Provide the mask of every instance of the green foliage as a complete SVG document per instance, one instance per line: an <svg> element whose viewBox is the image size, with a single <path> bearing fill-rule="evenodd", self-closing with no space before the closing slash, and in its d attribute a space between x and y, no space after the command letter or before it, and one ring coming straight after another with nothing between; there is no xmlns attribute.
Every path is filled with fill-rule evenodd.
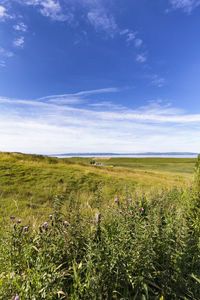
<svg viewBox="0 0 200 300"><path fill-rule="evenodd" d="M9 300L18 295L20 300L56 299L85 300L95 299L175 300L199 300L200 290L200 202L199 198L200 158L197 163L194 188L189 174L194 165L194 161L144 160L128 161L114 161L124 166L111 167L108 159L106 163L108 167L91 166L89 160L73 158L69 160L29 155L2 153L0 159L1 204L0 209L3 217L0 226L0 299ZM164 165L170 169L182 170L183 176L168 172L164 174L158 170ZM16 220L18 215L23 220ZM16 216L9 219L10 214ZM158 189L152 191L152 186Z"/></svg>
<svg viewBox="0 0 200 300"><path fill-rule="evenodd" d="M26 155L18 153L0 153L0 219L10 214L18 214L31 223L47 216L53 210L53 199L56 194L66 195L64 206L67 210L71 193L79 193L79 199L81 203L86 202L86 199L92 200L97 196L100 184L104 200L102 201L107 205L108 199L112 199L118 194L125 194L124 186L126 186L132 191L138 188L145 190L149 190L152 186L160 189L163 186L167 187L188 185L193 181L192 174L196 159L184 159L126 158L99 159L104 162L105 166L94 166L90 164L92 158L64 158L48 157L40 155ZM95 199L92 205L94 207Z"/></svg>
<svg viewBox="0 0 200 300"><path fill-rule="evenodd" d="M195 185L198 193L200 194L200 155L199 155L196 163L195 170Z"/></svg>
<svg viewBox="0 0 200 300"><path fill-rule="evenodd" d="M38 228L30 227L26 233L23 222L19 223L15 220L11 220L5 229L1 227L0 254L0 299L9 299L17 295L22 299L132 299L145 300L158 299L199 299L200 289L199 279L200 275L200 254L199 226L193 212L193 205L195 194L192 189L185 191L175 188L171 190L164 190L150 194L134 193L127 199L121 199L119 194L118 202L114 201L107 209L101 210L101 216L97 214L99 220L95 220L95 210L92 210L92 218L89 211L81 211L79 199L74 197L71 206L71 210L67 220L61 209L64 200L59 196L54 198L54 211L49 221ZM100 185L96 198L103 202L103 198Z"/></svg>

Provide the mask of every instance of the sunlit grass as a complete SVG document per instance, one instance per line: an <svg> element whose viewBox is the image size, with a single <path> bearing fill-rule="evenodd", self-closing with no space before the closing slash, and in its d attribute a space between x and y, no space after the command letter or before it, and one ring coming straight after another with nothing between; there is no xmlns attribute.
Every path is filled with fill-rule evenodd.
<svg viewBox="0 0 200 300"><path fill-rule="evenodd" d="M75 193L79 192L80 201L84 202L89 199L91 203L100 184L101 184L106 206L118 194L125 195L125 187L131 192L141 188L145 191L149 191L153 189L161 189L164 187L170 188L174 186L178 187L191 185L193 181L193 174L187 171L188 169L193 170L195 159L160 159L128 159L129 166L127 169L127 159L116 159L106 160L106 166L101 167L90 165L91 158L81 158L61 159L42 156L7 153L0 153L0 219L5 218L10 214L20 214L22 217L30 219L30 215L37 219L47 215L52 211L52 199L57 194L65 195L66 202L65 206L67 206L71 192ZM165 171L161 168L160 164L165 165ZM172 168L177 170L173 172L168 171ZM115 167L111 166L114 161Z"/></svg>
<svg viewBox="0 0 200 300"><path fill-rule="evenodd" d="M200 290L200 219L199 192L200 188L199 177L200 163L196 164L195 181L193 185L193 177L183 172L174 173L149 170L139 170L134 168L110 167L92 167L89 162L65 160L36 156L26 156L15 154L1 154L0 166L1 178L1 190L0 259L0 299L48 299L90 300L95 299L178 300L199 300Z"/></svg>

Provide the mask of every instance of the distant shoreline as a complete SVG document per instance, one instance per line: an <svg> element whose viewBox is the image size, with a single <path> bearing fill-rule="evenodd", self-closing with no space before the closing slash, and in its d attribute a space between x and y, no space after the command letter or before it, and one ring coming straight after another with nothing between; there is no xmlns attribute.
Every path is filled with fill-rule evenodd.
<svg viewBox="0 0 200 300"><path fill-rule="evenodd" d="M127 158L136 157L156 157L160 157L167 158L165 157L172 158L179 158L177 157L184 158L194 158L198 156L198 153L188 152L169 152L161 153L148 152L146 153L73 153L59 154L55 154L49 155L47 156L52 156L60 158L80 157L93 157L102 158L123 157Z"/></svg>

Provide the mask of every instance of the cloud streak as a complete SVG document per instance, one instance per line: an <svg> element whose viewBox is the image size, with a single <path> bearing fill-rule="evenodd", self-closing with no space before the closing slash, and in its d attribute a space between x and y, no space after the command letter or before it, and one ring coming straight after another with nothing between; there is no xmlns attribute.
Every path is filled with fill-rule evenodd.
<svg viewBox="0 0 200 300"><path fill-rule="evenodd" d="M138 54L136 57L136 61L140 63L142 63L146 62L147 58L145 54Z"/></svg>
<svg viewBox="0 0 200 300"><path fill-rule="evenodd" d="M55 21L71 21L73 17L72 13L68 12L63 12L63 10L60 4L59 0L14 0L21 4L30 6L37 7L39 11L43 16L48 17Z"/></svg>
<svg viewBox="0 0 200 300"><path fill-rule="evenodd" d="M171 4L174 9L181 9L186 12L189 13L190 13L196 8L200 5L200 1L198 0L169 0Z"/></svg>
<svg viewBox="0 0 200 300"><path fill-rule="evenodd" d="M40 100L13 99L0 97L0 126L1 150L43 153L84 152L110 152L180 151L197 151L200 146L200 114L188 114L179 109L173 107L168 104L164 104L160 101L154 101L144 106L133 109L129 109L120 104L115 105L111 102L104 102L96 101L95 98L98 93L102 93L107 89L98 89L100 90L78 92L73 94L64 94L68 97L77 97L84 102L78 103L64 104L56 101L64 96L62 95L51 96L40 98ZM94 97L92 102L87 97Z"/></svg>
<svg viewBox="0 0 200 300"><path fill-rule="evenodd" d="M24 37L22 37L24 36L20 37L15 40L14 40L13 44L14 46L19 48L23 48L24 44Z"/></svg>
<svg viewBox="0 0 200 300"><path fill-rule="evenodd" d="M27 30L27 26L22 22L21 22L17 24L12 27L17 31L19 31L26 32Z"/></svg>

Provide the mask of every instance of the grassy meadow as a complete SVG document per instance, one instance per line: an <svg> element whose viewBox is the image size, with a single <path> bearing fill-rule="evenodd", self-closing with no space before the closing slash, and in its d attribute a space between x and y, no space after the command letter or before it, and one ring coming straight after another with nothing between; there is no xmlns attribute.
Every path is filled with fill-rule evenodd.
<svg viewBox="0 0 200 300"><path fill-rule="evenodd" d="M101 299L126 299L147 300L184 299L199 300L200 290L200 159L170 158L60 158L14 153L0 153L0 299ZM104 166L91 165L91 161L102 162Z"/></svg>
<svg viewBox="0 0 200 300"><path fill-rule="evenodd" d="M0 218L6 220L10 214L16 214L31 223L49 215L53 208L53 199L55 195L63 195L65 199L64 210L66 210L70 202L70 197L78 197L84 206L90 205L95 208L95 200L99 189L102 189L103 201L103 205L107 206L113 203L113 199L119 195L125 197L127 193L131 193L137 190L144 192L152 190L175 187L184 187L192 185L194 174L194 168L196 159L174 158L129 158L93 159L96 161L101 162L106 166L95 166L90 164L92 158L71 158L59 159L57 158L33 155L26 155L15 153L0 153Z"/></svg>

